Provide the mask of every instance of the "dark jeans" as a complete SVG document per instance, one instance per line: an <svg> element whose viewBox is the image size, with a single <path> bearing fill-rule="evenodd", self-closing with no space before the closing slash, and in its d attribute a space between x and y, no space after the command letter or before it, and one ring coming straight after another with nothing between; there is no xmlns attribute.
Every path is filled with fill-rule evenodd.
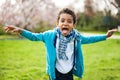
<svg viewBox="0 0 120 80"><path fill-rule="evenodd" d="M55 69L56 79L54 80L73 80L73 77L72 70L66 74L64 74L60 73L57 69ZM49 79L50 80L50 76Z"/></svg>
<svg viewBox="0 0 120 80"><path fill-rule="evenodd" d="M56 79L54 80L73 80L73 77L72 70L66 74L64 74L60 73L57 69L55 69Z"/></svg>

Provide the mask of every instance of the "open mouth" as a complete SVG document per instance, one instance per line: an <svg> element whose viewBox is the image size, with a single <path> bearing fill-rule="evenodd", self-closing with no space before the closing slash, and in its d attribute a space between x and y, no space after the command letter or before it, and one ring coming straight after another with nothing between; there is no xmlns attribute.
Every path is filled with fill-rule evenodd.
<svg viewBox="0 0 120 80"><path fill-rule="evenodd" d="M69 29L67 28L62 28L62 32L63 34L67 34L69 31Z"/></svg>
<svg viewBox="0 0 120 80"><path fill-rule="evenodd" d="M62 28L62 30L70 30L67 28Z"/></svg>

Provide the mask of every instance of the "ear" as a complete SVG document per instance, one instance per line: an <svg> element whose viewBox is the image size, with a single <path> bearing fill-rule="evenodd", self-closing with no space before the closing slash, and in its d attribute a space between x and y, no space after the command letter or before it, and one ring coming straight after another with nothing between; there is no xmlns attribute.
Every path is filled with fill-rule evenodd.
<svg viewBox="0 0 120 80"><path fill-rule="evenodd" d="M58 22L56 20L56 26L58 26Z"/></svg>
<svg viewBox="0 0 120 80"><path fill-rule="evenodd" d="M76 28L76 24L73 24L73 27Z"/></svg>

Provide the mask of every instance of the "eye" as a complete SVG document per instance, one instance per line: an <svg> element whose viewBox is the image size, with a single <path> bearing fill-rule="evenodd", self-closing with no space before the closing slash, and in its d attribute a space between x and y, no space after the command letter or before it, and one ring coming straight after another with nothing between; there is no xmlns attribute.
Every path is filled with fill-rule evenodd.
<svg viewBox="0 0 120 80"><path fill-rule="evenodd" d="M68 23L72 23L72 21L68 21Z"/></svg>
<svg viewBox="0 0 120 80"><path fill-rule="evenodd" d="M66 20L62 19L61 18L60 22L64 22Z"/></svg>
<svg viewBox="0 0 120 80"><path fill-rule="evenodd" d="M68 20L68 23L72 23L73 21L72 20Z"/></svg>

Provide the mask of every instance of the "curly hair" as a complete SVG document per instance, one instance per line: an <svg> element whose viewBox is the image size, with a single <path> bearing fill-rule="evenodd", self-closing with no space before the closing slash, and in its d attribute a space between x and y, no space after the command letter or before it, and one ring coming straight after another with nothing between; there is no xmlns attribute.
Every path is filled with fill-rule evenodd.
<svg viewBox="0 0 120 80"><path fill-rule="evenodd" d="M71 15L73 18L73 24L77 23L76 22L76 17L75 13L71 10L67 8L63 8L59 13L57 17L57 21L59 21L60 17L61 14L65 13Z"/></svg>

